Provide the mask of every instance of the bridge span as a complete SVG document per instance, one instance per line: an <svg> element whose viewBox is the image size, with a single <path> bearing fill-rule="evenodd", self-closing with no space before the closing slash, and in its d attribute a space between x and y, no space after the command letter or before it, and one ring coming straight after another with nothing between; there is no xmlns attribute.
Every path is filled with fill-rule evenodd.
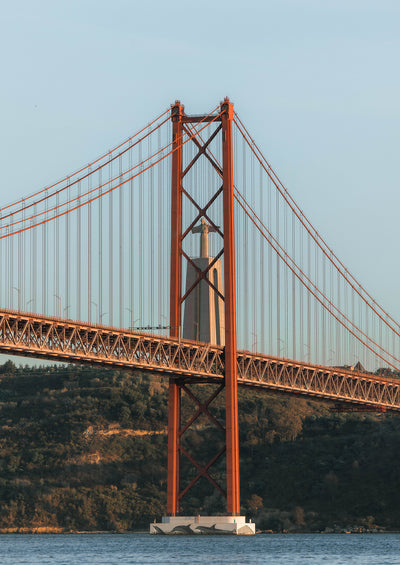
<svg viewBox="0 0 400 565"><path fill-rule="evenodd" d="M0 313L0 349L1 353L65 362L144 371L188 382L220 383L224 378L225 369L224 348L198 342L137 332L96 324L89 324L47 316L40 316L3 309ZM379 410L400 411L400 380L335 367L323 366L239 350L237 354L238 385L261 390L300 395L322 400Z"/></svg>
<svg viewBox="0 0 400 565"><path fill-rule="evenodd" d="M181 499L200 478L205 478L225 496L228 516L240 515L239 430L238 386L297 395L338 404L340 409L400 411L399 380L343 369L355 360L372 372L385 367L389 376L400 372L400 326L352 275L293 199L239 117L228 97L204 115L189 115L179 100L124 142L52 185L0 208L0 266L3 278L0 287L0 352L61 361L147 371L169 379L167 513L172 516L179 514ZM198 463L182 446L181 436L201 413L210 418L207 407L223 390L225 407L225 447L206 465ZM180 458L185 455L198 471L197 476L182 490ZM226 489L217 484L208 469L223 455L226 463ZM190 382L217 383L207 402L195 398ZM188 394L198 407L195 416L182 426L181 398ZM170 329L169 338L137 330L161 327ZM191 236L201 232L200 242Z"/></svg>

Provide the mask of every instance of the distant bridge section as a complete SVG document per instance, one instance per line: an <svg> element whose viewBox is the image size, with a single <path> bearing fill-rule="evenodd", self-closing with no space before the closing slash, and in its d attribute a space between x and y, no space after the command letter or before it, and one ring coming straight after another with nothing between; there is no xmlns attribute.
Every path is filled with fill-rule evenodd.
<svg viewBox="0 0 400 565"><path fill-rule="evenodd" d="M216 346L135 332L98 325L82 324L74 321L1 310L0 315L0 353L18 355L64 362L97 365L109 367L141 370L195 382L220 382L224 377L224 348ZM307 396L336 403L346 403L368 409L400 411L400 380L377 376L334 367L327 367L268 356L239 351L237 357L238 384L264 390Z"/></svg>

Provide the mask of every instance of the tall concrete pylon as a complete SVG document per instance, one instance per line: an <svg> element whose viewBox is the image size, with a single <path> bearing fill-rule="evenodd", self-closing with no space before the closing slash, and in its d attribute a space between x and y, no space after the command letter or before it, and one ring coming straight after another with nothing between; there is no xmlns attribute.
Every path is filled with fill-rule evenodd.
<svg viewBox="0 0 400 565"><path fill-rule="evenodd" d="M225 345L225 323L224 302L217 293L205 280L201 280L188 296L185 302L183 328L182 337L189 339L209 343L215 345ZM193 259L193 263L200 271L205 272L213 259L209 254L209 233L217 231L214 227L209 225L203 217L200 225L193 228L191 233L200 233L200 256ZM218 259L206 275L218 291L223 294L222 274L221 261ZM187 264L186 291L191 288L194 283L198 278L198 274L193 264Z"/></svg>

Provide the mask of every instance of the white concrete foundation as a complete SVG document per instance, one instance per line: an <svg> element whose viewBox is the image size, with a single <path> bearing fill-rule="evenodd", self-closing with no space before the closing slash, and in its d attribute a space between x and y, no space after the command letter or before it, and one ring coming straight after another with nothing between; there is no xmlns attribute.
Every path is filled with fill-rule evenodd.
<svg viewBox="0 0 400 565"><path fill-rule="evenodd" d="M246 518L242 516L176 516L174 517L163 517L161 523L154 523L150 524L150 534L167 535L196 535L200 534L205 535L255 535L255 524L251 522L246 522Z"/></svg>

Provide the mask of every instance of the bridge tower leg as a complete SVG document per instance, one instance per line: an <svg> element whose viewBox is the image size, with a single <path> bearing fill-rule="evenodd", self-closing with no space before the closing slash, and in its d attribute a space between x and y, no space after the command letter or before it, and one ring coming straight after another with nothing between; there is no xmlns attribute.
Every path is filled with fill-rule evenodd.
<svg viewBox="0 0 400 565"><path fill-rule="evenodd" d="M225 309L225 384L226 406L226 455L227 477L227 512L233 515L239 515L240 511L239 453L238 422L237 362L236 315L235 264L234 211L233 176L232 122L233 118L233 105L226 99L222 106L222 137L223 159L223 210L224 232L224 287Z"/></svg>
<svg viewBox="0 0 400 565"><path fill-rule="evenodd" d="M179 338L181 329L181 269L182 207L182 120L184 108L178 100L171 110L173 133L172 173L171 186L171 270L170 293L170 333L171 337ZM179 459L180 423L180 402L181 392L180 387L174 380L170 378L169 387L168 443L168 467L167 490L167 512L172 515L179 513L179 488L180 484Z"/></svg>

